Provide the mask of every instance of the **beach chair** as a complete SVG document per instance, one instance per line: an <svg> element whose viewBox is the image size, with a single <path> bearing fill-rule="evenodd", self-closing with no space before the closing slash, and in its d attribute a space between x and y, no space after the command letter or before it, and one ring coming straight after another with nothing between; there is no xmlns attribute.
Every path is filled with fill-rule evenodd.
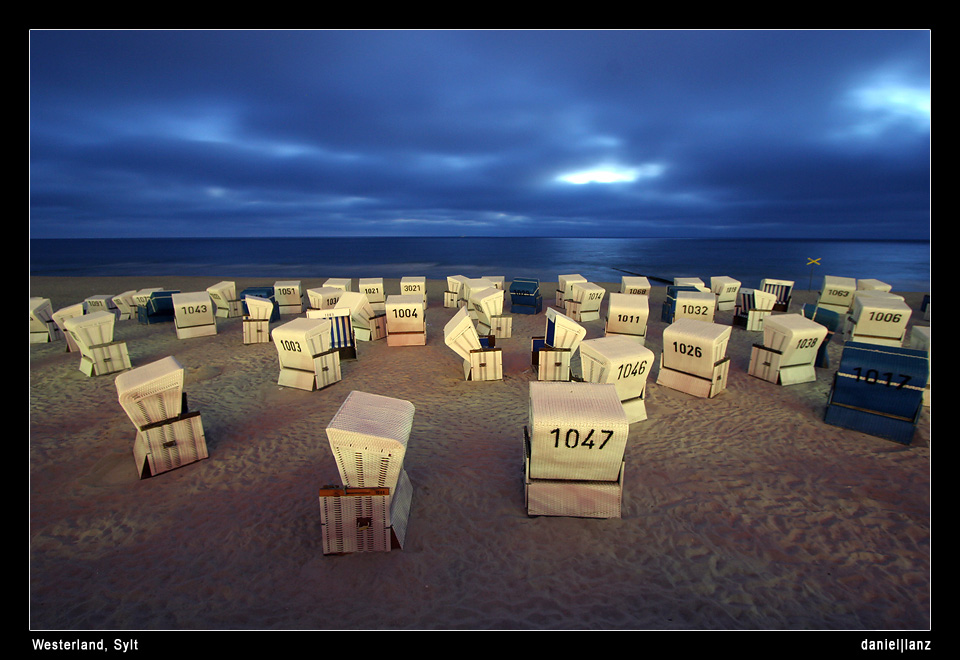
<svg viewBox="0 0 960 660"><path fill-rule="evenodd" d="M444 342L463 359L464 380L481 381L502 380L502 352L500 348L491 347L487 348L483 346L473 321L469 316L466 308L461 308L447 323L444 328Z"/></svg>
<svg viewBox="0 0 960 660"><path fill-rule="evenodd" d="M826 340L827 328L800 314L772 314L764 320L762 344L753 344L748 370L749 374L775 384L788 385L816 381L815 365L819 350Z"/></svg>
<svg viewBox="0 0 960 660"><path fill-rule="evenodd" d="M591 282L570 282L564 305L566 315L581 323L600 319L600 308L606 292L602 286Z"/></svg>
<svg viewBox="0 0 960 660"><path fill-rule="evenodd" d="M651 291L651 286L648 278L643 276L621 276L621 282L620 293L624 294L649 296Z"/></svg>
<svg viewBox="0 0 960 660"><path fill-rule="evenodd" d="M134 316L140 323L140 309L145 308L148 303L151 294L156 291L162 291L162 288L144 288L136 291L133 297L135 307L133 311Z"/></svg>
<svg viewBox="0 0 960 660"><path fill-rule="evenodd" d="M349 310L354 336L359 341L374 341L386 338L386 325L385 304L383 312L377 313L365 293L348 291L343 293L336 304L335 309L345 308Z"/></svg>
<svg viewBox="0 0 960 660"><path fill-rule="evenodd" d="M238 297L235 282L231 281L222 281L211 286L206 289L216 307L215 313L218 318L231 318L242 317L244 312L242 302Z"/></svg>
<svg viewBox="0 0 960 660"><path fill-rule="evenodd" d="M65 331L72 337L81 354L80 370L88 376L103 375L129 369L131 365L126 342L113 341L114 327L116 316L110 312L98 311L70 318L64 320Z"/></svg>
<svg viewBox="0 0 960 660"><path fill-rule="evenodd" d="M444 297L443 302L444 308L454 308L461 305L460 292L464 282L467 278L461 275L456 275L446 277L447 287L444 293Z"/></svg>
<svg viewBox="0 0 960 660"><path fill-rule="evenodd" d="M351 391L327 426L326 433L339 473L342 485L349 487L385 487L395 492L403 470L403 462L413 423L415 408L409 401L358 391Z"/></svg>
<svg viewBox="0 0 960 660"><path fill-rule="evenodd" d="M332 309L314 310L308 310L306 316L312 319L328 319L331 324L331 348L337 351L341 361L358 359L357 340L353 327L350 307L337 307Z"/></svg>
<svg viewBox="0 0 960 660"><path fill-rule="evenodd" d="M569 317L549 307L546 311L546 322L545 335L532 337L531 342L532 366L537 372L539 381L569 381L572 357L586 334L586 329Z"/></svg>
<svg viewBox="0 0 960 660"><path fill-rule="evenodd" d="M891 285L876 279L866 278L868 279L857 279L857 291L871 291L892 292L892 287Z"/></svg>
<svg viewBox="0 0 960 660"><path fill-rule="evenodd" d="M188 412L186 395L183 391L184 369L174 357L170 356L119 375L114 379L120 403L137 430L133 451L136 466L140 480L207 458L208 454L200 412Z"/></svg>
<svg viewBox="0 0 960 660"><path fill-rule="evenodd" d="M673 285L678 287L691 286L695 287L696 290L702 290L706 289L706 286L702 279L697 277L674 277Z"/></svg>
<svg viewBox="0 0 960 660"><path fill-rule="evenodd" d="M773 311L778 312L787 312L792 298L792 291L795 281L765 278L761 282L760 289L765 292L772 293L776 296L776 302Z"/></svg>
<svg viewBox="0 0 960 660"><path fill-rule="evenodd" d="M719 311L729 311L734 309L741 284L741 282L733 278L726 276L715 276L710 279L711 284L710 288L716 297L716 309Z"/></svg>
<svg viewBox="0 0 960 660"><path fill-rule="evenodd" d="M331 309L335 308L339 299L345 292L343 289L323 286L325 287L312 288L307 290L309 309L317 310L324 309Z"/></svg>
<svg viewBox="0 0 960 660"><path fill-rule="evenodd" d="M244 345L263 343L270 343L270 323L276 308L275 300L248 294L242 298L244 313L242 321L242 333Z"/></svg>
<svg viewBox="0 0 960 660"><path fill-rule="evenodd" d="M215 306L209 293L203 292L177 293L172 295L175 315L175 326L178 339L182 339L215 335L217 331Z"/></svg>
<svg viewBox="0 0 960 660"><path fill-rule="evenodd" d="M528 425L524 427L524 480L525 504L528 515L610 518L620 517L624 467L624 452L629 432L629 424L615 387L607 383L549 383L531 382L529 392Z"/></svg>
<svg viewBox="0 0 960 660"><path fill-rule="evenodd" d="M458 305L467 307L468 313L473 320L477 320L477 312L471 303L471 299L474 292L491 288L495 288L494 283L490 280L479 278L464 278L460 284Z"/></svg>
<svg viewBox="0 0 960 660"><path fill-rule="evenodd" d="M280 317L279 306L276 301L275 290L273 286L259 286L255 287L249 287L241 291L239 296L244 317L250 317L252 316L248 308L248 298L256 298L258 306L258 315L255 317L260 320L264 320L261 315L264 309L263 300L267 300L271 303L271 307L269 316L266 320L273 322L279 321Z"/></svg>
<svg viewBox="0 0 960 660"><path fill-rule="evenodd" d="M338 289L344 292L351 291L351 278L329 278L323 283L323 287L334 288Z"/></svg>
<svg viewBox="0 0 960 660"><path fill-rule="evenodd" d="M698 292L703 291L703 287L693 284L683 284L679 285L675 284L666 286L666 296L661 308L661 321L668 324L675 320L677 301L677 296L681 291L694 292Z"/></svg>
<svg viewBox="0 0 960 660"><path fill-rule="evenodd" d="M490 281L493 283L494 287L501 290L505 290L505 276L496 276L482 275L480 279L485 279Z"/></svg>
<svg viewBox="0 0 960 660"><path fill-rule="evenodd" d="M179 290L164 290L152 290L147 296L143 305L138 305L137 311L138 317L138 322L142 324L151 324L169 322L175 322L175 312L172 297L175 294L180 293Z"/></svg>
<svg viewBox="0 0 960 660"><path fill-rule="evenodd" d="M74 339L66 330L65 323L68 319L77 317L85 314L85 303L80 302L60 309L53 313L51 317L58 328L61 336L65 338L67 347L66 352L80 352L80 349Z"/></svg>
<svg viewBox="0 0 960 660"><path fill-rule="evenodd" d="M647 378L652 369L654 361L654 352L635 341L622 336L604 336L606 337L585 340L580 343L580 378L586 383L609 383L614 385L627 417L628 424L648 419L644 401Z"/></svg>
<svg viewBox="0 0 960 660"><path fill-rule="evenodd" d="M136 303L133 296L138 292L135 290L129 290L116 295L112 300L117 309L118 320L130 320L136 317Z"/></svg>
<svg viewBox="0 0 960 660"><path fill-rule="evenodd" d="M535 279L517 278L512 281L509 288L511 300L511 313L532 315L539 314L542 310L542 298L539 280Z"/></svg>
<svg viewBox="0 0 960 660"><path fill-rule="evenodd" d="M906 333L906 328L912 313L911 308L901 299L870 295L855 297L850 314L846 335L848 341L876 344L887 346L902 346Z"/></svg>
<svg viewBox="0 0 960 660"><path fill-rule="evenodd" d="M412 500L412 485L405 471L401 471L397 487L393 492L387 488L358 488L332 485L320 488L319 495L323 554L328 555L358 552L389 551L403 548Z"/></svg>
<svg viewBox="0 0 960 660"><path fill-rule="evenodd" d="M606 336L622 336L644 346L649 312L649 296L640 294L616 293L610 293L604 331Z"/></svg>
<svg viewBox="0 0 960 660"><path fill-rule="evenodd" d="M810 319L823 326L827 332L825 338L820 344L814 366L818 368L830 368L828 346L833 336L838 332L843 332L844 326L844 317L837 312L826 308L817 307L815 303L809 303L802 306L802 313L806 318Z"/></svg>
<svg viewBox="0 0 960 660"><path fill-rule="evenodd" d="M406 295L388 295L385 304L387 342L388 346L413 346L426 344L425 302L420 292Z"/></svg>
<svg viewBox="0 0 960 660"><path fill-rule="evenodd" d="M558 283L556 291L555 306L565 310L565 300L569 298L569 285L575 282L587 282L586 278L579 274L568 274L558 276Z"/></svg>
<svg viewBox="0 0 960 660"><path fill-rule="evenodd" d="M424 310L427 306L427 297L426 278L421 276L407 276L400 279L400 295L404 296L415 295L419 295L422 299Z"/></svg>
<svg viewBox="0 0 960 660"><path fill-rule="evenodd" d="M712 323L714 321L717 301L716 295L711 291L700 291L678 290L674 299L673 322L683 317Z"/></svg>
<svg viewBox="0 0 960 660"><path fill-rule="evenodd" d="M821 288L817 302L817 307L823 307L842 314L848 313L853 303L854 293L857 289L857 280L853 278L830 276L825 276Z"/></svg>
<svg viewBox="0 0 960 660"><path fill-rule="evenodd" d="M906 445L911 443L923 404L923 395L929 376L928 354L922 350L885 346L849 341L844 345L839 366L834 378L824 418L826 423L894 441Z"/></svg>
<svg viewBox="0 0 960 660"><path fill-rule="evenodd" d="M375 313L379 314L385 312L385 302L384 283L383 278L360 278L358 281L358 291L366 295L371 306Z"/></svg>
<svg viewBox="0 0 960 660"><path fill-rule="evenodd" d="M274 285L275 299L278 305L280 315L298 315L304 312L304 307L303 294L300 280L286 280L284 281L277 281Z"/></svg>
<svg viewBox="0 0 960 660"><path fill-rule="evenodd" d="M120 312L113 300L114 295L98 294L89 297L84 300L86 307L88 313L97 311L108 312L112 314L119 319Z"/></svg>
<svg viewBox="0 0 960 660"><path fill-rule="evenodd" d="M322 389L341 380L341 373L339 352L331 347L331 323L329 319L297 318L275 328L272 332L273 340L277 349L280 366L278 385L310 391Z"/></svg>
<svg viewBox="0 0 960 660"><path fill-rule="evenodd" d="M748 331L757 332L762 331L764 319L771 314L776 303L776 296L772 293L750 288L741 288L738 297L738 302L735 308L732 324Z"/></svg>
<svg viewBox="0 0 960 660"><path fill-rule="evenodd" d="M30 338L30 343L44 343L56 341L62 338L62 333L53 318L52 305L50 299L39 297L31 297L29 302L30 308L30 322L29 326Z"/></svg>
<svg viewBox="0 0 960 660"><path fill-rule="evenodd" d="M725 355L732 327L690 319L679 319L663 330L662 341L663 349L657 381L658 384L702 398L712 398L726 389L730 359Z"/></svg>
<svg viewBox="0 0 960 660"><path fill-rule="evenodd" d="M483 289L474 289L471 294L470 305L476 315L478 334L483 335L492 335L498 338L510 338L512 334L512 317L503 315L503 307L505 290L494 287L490 287Z"/></svg>

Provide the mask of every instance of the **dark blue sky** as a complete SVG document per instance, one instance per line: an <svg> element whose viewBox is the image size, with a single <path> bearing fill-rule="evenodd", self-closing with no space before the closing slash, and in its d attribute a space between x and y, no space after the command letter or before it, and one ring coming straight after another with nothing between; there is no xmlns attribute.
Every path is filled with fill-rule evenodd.
<svg viewBox="0 0 960 660"><path fill-rule="evenodd" d="M424 235L682 236L928 238L930 226L930 32L925 31L32 31L30 35L31 229L32 237Z"/></svg>

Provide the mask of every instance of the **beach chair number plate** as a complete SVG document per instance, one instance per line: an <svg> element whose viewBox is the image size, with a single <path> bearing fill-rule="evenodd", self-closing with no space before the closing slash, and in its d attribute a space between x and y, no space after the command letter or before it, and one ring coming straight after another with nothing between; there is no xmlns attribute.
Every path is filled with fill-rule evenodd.
<svg viewBox="0 0 960 660"><path fill-rule="evenodd" d="M618 380L632 377L644 374L646 370L647 362L648 361L644 360L636 363L627 363L621 364L618 368Z"/></svg>
<svg viewBox="0 0 960 660"><path fill-rule="evenodd" d="M690 355L697 358L703 357L701 347L683 343L673 342L674 351L686 355Z"/></svg>
<svg viewBox="0 0 960 660"><path fill-rule="evenodd" d="M707 316L709 310L708 306L700 305L692 305L682 304L682 310L684 314L702 315Z"/></svg>
<svg viewBox="0 0 960 660"><path fill-rule="evenodd" d="M890 372L886 372L881 375L886 377L886 382L880 380L880 373L875 369L868 369L864 375L860 367L856 367L852 369L856 374L855 380L858 382L863 381L867 384L874 384L881 383L888 387L894 386L898 389L903 389L911 379L911 376L904 374L898 374L901 381L899 384L893 382L894 373Z"/></svg>
<svg viewBox="0 0 960 660"><path fill-rule="evenodd" d="M578 447L585 447L590 450L596 446L599 450L603 448L614 434L613 430L600 430L600 434L603 434L602 441L600 437L594 438L596 430L591 428L585 437L581 440L581 435L579 429L567 429L564 435L559 427L548 432L555 435L555 448L561 448L561 436L563 439L563 447L574 449Z"/></svg>
<svg viewBox="0 0 960 660"><path fill-rule="evenodd" d="M418 314L416 308L393 308L394 318L418 318Z"/></svg>

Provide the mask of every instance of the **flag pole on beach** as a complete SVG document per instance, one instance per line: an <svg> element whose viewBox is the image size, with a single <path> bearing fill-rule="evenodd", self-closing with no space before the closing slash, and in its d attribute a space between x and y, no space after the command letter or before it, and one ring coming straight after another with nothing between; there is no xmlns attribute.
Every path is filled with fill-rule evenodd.
<svg viewBox="0 0 960 660"><path fill-rule="evenodd" d="M810 277L810 282L808 286L808 291L812 290L812 282L814 269L813 266L817 266L821 265L820 262L820 258L813 258L807 257L808 261L807 265L811 266Z"/></svg>

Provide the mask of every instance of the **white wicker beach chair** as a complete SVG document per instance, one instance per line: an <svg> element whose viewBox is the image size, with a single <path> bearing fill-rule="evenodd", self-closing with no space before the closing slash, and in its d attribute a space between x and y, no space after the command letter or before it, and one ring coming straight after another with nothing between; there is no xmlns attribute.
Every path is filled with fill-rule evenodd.
<svg viewBox="0 0 960 660"><path fill-rule="evenodd" d="M742 288L739 293L732 324L745 328L749 331L762 331L763 320L772 313L776 302L775 294L749 288Z"/></svg>
<svg viewBox="0 0 960 660"><path fill-rule="evenodd" d="M716 295L711 291L677 291L676 296L676 302L674 312L674 321L683 318L688 318L713 323L716 309Z"/></svg>
<svg viewBox="0 0 960 660"><path fill-rule="evenodd" d="M344 291L334 287L320 287L316 288L307 289L307 293L309 309L317 310L322 309L333 309L336 305Z"/></svg>
<svg viewBox="0 0 960 660"><path fill-rule="evenodd" d="M462 275L456 275L446 277L447 287L444 293L444 308L453 308L462 305L461 296L461 290L465 282L468 278Z"/></svg>
<svg viewBox="0 0 960 660"><path fill-rule="evenodd" d="M727 276L716 276L711 278L711 291L716 295L716 309L720 311L726 311L733 310L736 304L737 296L742 282Z"/></svg>
<svg viewBox="0 0 960 660"><path fill-rule="evenodd" d="M380 314L385 311L385 295L383 278L360 278L358 281L358 291L366 295L375 313Z"/></svg>
<svg viewBox="0 0 960 660"><path fill-rule="evenodd" d="M340 356L340 361L358 359L357 341L350 315L350 309L346 307L337 307L332 309L308 310L306 314L306 318L317 319L328 319L331 324L331 348L337 350Z"/></svg>
<svg viewBox="0 0 960 660"><path fill-rule="evenodd" d="M335 288L345 292L347 291L351 291L351 278L329 278L323 283L323 287L331 288Z"/></svg>
<svg viewBox="0 0 960 660"><path fill-rule="evenodd" d="M655 357L653 351L631 339L621 336L608 336L599 338L585 340L579 345L581 377L585 382L614 384L629 423L645 420L647 416L644 399L648 376L652 370Z"/></svg>
<svg viewBox="0 0 960 660"><path fill-rule="evenodd" d="M59 327L53 319L52 305L50 299L39 297L30 297L30 321L29 325L30 343L45 343L58 340L63 337Z"/></svg>
<svg viewBox="0 0 960 660"><path fill-rule="evenodd" d="M790 302L792 297L792 292L795 282L787 280L766 278L761 281L760 289L768 293L772 293L776 296L777 300L774 307L774 311L779 312L784 312L788 311Z"/></svg>
<svg viewBox="0 0 960 660"><path fill-rule="evenodd" d="M399 399L352 390L325 429L334 458L337 464L342 484L351 487L387 487L393 491L397 486L413 423L415 409L412 403Z"/></svg>
<svg viewBox="0 0 960 660"><path fill-rule="evenodd" d="M179 339L216 335L217 331L215 305L209 293L205 291L199 292L177 293L172 295L174 309L176 334Z"/></svg>
<svg viewBox="0 0 960 660"><path fill-rule="evenodd" d="M629 428L629 422L614 385L593 383L563 383L531 382L529 390L528 428L530 435L530 478L537 479L591 481L617 481L620 475Z"/></svg>
<svg viewBox="0 0 960 660"><path fill-rule="evenodd" d="M826 327L800 314L773 314L764 319L763 342L752 347L748 373L764 380L783 385L788 385L816 381L815 365L819 349L825 340L828 331Z"/></svg>
<svg viewBox="0 0 960 660"><path fill-rule="evenodd" d="M472 319L477 320L477 313L471 302L472 297L474 292L491 288L496 288L493 281L482 278L463 278L459 288L459 292L458 305L466 306Z"/></svg>
<svg viewBox="0 0 960 660"><path fill-rule="evenodd" d="M175 357L170 356L120 374L116 377L115 382L121 406L138 430L151 425L177 418L183 410L183 395L184 369Z"/></svg>
<svg viewBox="0 0 960 660"><path fill-rule="evenodd" d="M890 294L884 295L859 295L854 298L847 330L847 340L865 343L901 347L906 335L906 327L912 315L912 309L901 299Z"/></svg>
<svg viewBox="0 0 960 660"><path fill-rule="evenodd" d="M159 291L163 291L163 289L154 287L155 288L146 288L138 290L133 296L136 307L145 307L148 303L152 294Z"/></svg>
<svg viewBox="0 0 960 660"><path fill-rule="evenodd" d="M130 320L136 318L136 303L133 296L138 292L135 290L130 290L120 293L113 297L113 302L117 309L118 320Z"/></svg>
<svg viewBox="0 0 960 660"><path fill-rule="evenodd" d="M465 307L460 309L444 327L444 339L446 344L463 359L464 380L502 380L502 351L498 348L484 348L481 344L477 330Z"/></svg>
<svg viewBox="0 0 960 660"><path fill-rule="evenodd" d="M243 310L241 302L237 296L237 291L235 282L231 281L222 281L207 288L207 292L216 306L216 316L223 318L234 318L243 316Z"/></svg>
<svg viewBox="0 0 960 660"><path fill-rule="evenodd" d="M725 389L729 370L729 359L725 355L732 327L690 319L679 319L663 330L663 349L657 383L702 398L712 398Z"/></svg>
<svg viewBox="0 0 960 660"><path fill-rule="evenodd" d="M401 346L426 345L425 305L421 294L415 293L407 295L388 295L385 304L387 342L389 346Z"/></svg>
<svg viewBox="0 0 960 660"><path fill-rule="evenodd" d="M341 380L340 357L338 351L331 347L331 323L329 319L297 318L275 328L272 332L273 340L277 349L280 366L278 385L310 391L320 389Z"/></svg>
<svg viewBox="0 0 960 660"><path fill-rule="evenodd" d="M385 305L384 311L377 313L365 293L357 292L344 292L336 304L335 309L345 308L349 310L354 333L358 341L375 341L386 337L386 324Z"/></svg>
<svg viewBox="0 0 960 660"><path fill-rule="evenodd" d="M300 280L283 280L274 283L274 295L281 315L300 315L304 310L303 293Z"/></svg>
<svg viewBox="0 0 960 660"><path fill-rule="evenodd" d="M891 285L876 279L866 278L868 279L857 279L857 290L862 291L873 291L892 292L892 287Z"/></svg>
<svg viewBox="0 0 960 660"><path fill-rule="evenodd" d="M857 280L853 278L832 276L825 276L821 288L818 299L817 306L826 308L841 313L847 313L853 304L854 293L857 289Z"/></svg>
<svg viewBox="0 0 960 660"><path fill-rule="evenodd" d="M270 319L273 313L274 301L269 299L251 295L246 295L243 300L247 309L247 313L242 320L243 341L245 345L270 342Z"/></svg>
<svg viewBox="0 0 960 660"><path fill-rule="evenodd" d="M555 306L561 308L565 308L565 300L570 298L571 291L570 284L577 282L587 282L586 278L579 274L567 274L558 276L558 283L556 293Z"/></svg>
<svg viewBox="0 0 960 660"><path fill-rule="evenodd" d="M643 295L650 296L651 286L648 278L641 276L622 276L620 294Z"/></svg>
<svg viewBox="0 0 960 660"><path fill-rule="evenodd" d="M137 429L133 450L136 467L141 480L208 457L208 453L200 413L186 411L186 397L183 391L184 369L174 357L170 356L119 375L115 380L120 404Z"/></svg>
<svg viewBox="0 0 960 660"><path fill-rule="evenodd" d="M503 289L494 287L490 287L483 289L472 289L470 300L470 306L476 314L478 333L484 335L493 335L499 338L510 338L512 327L511 318L503 315L505 293Z"/></svg>
<svg viewBox="0 0 960 660"><path fill-rule="evenodd" d="M66 330L65 323L68 319L78 317L85 314L85 303L82 302L59 309L52 314L52 319L59 329L61 335L65 338L67 346L67 352L80 352L80 348L72 336Z"/></svg>
<svg viewBox="0 0 960 660"><path fill-rule="evenodd" d="M407 276L400 279L400 295L403 296L417 295L421 297L425 309L428 303L427 298L426 278L422 276Z"/></svg>
<svg viewBox="0 0 960 660"><path fill-rule="evenodd" d="M611 293L609 297L605 326L605 336L623 336L644 346L649 314L649 296L641 294Z"/></svg>
<svg viewBox="0 0 960 660"><path fill-rule="evenodd" d="M115 315L119 319L120 312L113 300L114 296L105 294L99 294L88 297L84 301L86 307L87 313L96 312L108 312Z"/></svg>
<svg viewBox="0 0 960 660"><path fill-rule="evenodd" d="M582 322L600 319L600 306L607 291L601 286L591 282L573 282L569 284L564 303L565 315Z"/></svg>
<svg viewBox="0 0 960 660"><path fill-rule="evenodd" d="M79 348L81 355L80 370L88 376L101 375L117 372L131 367L131 365L126 343L113 341L113 334L116 315L109 312L93 312L64 320L64 328Z"/></svg>

